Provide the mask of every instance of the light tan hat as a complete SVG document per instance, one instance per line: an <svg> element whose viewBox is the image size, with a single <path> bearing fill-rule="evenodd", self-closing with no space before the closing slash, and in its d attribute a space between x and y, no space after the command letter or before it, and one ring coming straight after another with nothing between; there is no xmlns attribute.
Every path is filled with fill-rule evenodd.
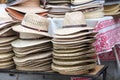
<svg viewBox="0 0 120 80"><path fill-rule="evenodd" d="M0 44L3 43L11 42L12 41L18 38L15 36L13 37L1 37L0 40Z"/></svg>
<svg viewBox="0 0 120 80"><path fill-rule="evenodd" d="M63 71L67 72L68 71L73 71L80 70L78 71L83 70L87 70L94 69L96 65L96 63L94 62L90 62L92 63L86 63L81 65L73 66L59 66L61 65L52 64L52 69L55 71L59 72L60 70L60 72Z"/></svg>
<svg viewBox="0 0 120 80"><path fill-rule="evenodd" d="M11 42L6 42L8 43L2 43L1 42L0 47L6 46L10 46L11 44Z"/></svg>
<svg viewBox="0 0 120 80"><path fill-rule="evenodd" d="M71 0L71 3L75 5L81 4L85 4L86 2L86 4L95 0Z"/></svg>
<svg viewBox="0 0 120 80"><path fill-rule="evenodd" d="M120 5L119 4L116 4L112 5L106 5L104 6L104 10L105 12L110 11L114 11L119 9Z"/></svg>
<svg viewBox="0 0 120 80"><path fill-rule="evenodd" d="M1 53L0 56L0 61L8 58L12 58L14 55L14 53L13 52L9 52L7 53Z"/></svg>
<svg viewBox="0 0 120 80"><path fill-rule="evenodd" d="M103 8L90 12L88 12L84 13L86 19L95 19L104 17L104 9Z"/></svg>
<svg viewBox="0 0 120 80"><path fill-rule="evenodd" d="M61 44L65 45L63 44L71 44L82 43L80 44L87 42L92 43L96 41L96 39L94 38L92 39L85 39L78 41L76 41L72 42L74 41L69 42L65 42L61 43L63 42L58 42L52 41L54 45L55 44L59 44L57 45Z"/></svg>
<svg viewBox="0 0 120 80"><path fill-rule="evenodd" d="M29 0L11 0L13 1L9 0L8 1L8 5L11 5L12 6L20 4L25 2Z"/></svg>
<svg viewBox="0 0 120 80"><path fill-rule="evenodd" d="M23 19L21 25L17 25L13 27L13 30L17 32L26 33L39 34L39 35L50 36L48 33L48 29L49 23L48 19L40 16L36 14L31 13L27 13Z"/></svg>
<svg viewBox="0 0 120 80"><path fill-rule="evenodd" d="M80 65L81 63L81 65L85 63L94 62L96 62L96 59L91 59L93 58L89 59L86 59L82 58L84 59L80 59L76 60L78 59L72 60L64 60L54 59L52 60L54 64L64 66L69 66Z"/></svg>
<svg viewBox="0 0 120 80"><path fill-rule="evenodd" d="M55 50L57 51L54 50L53 54L54 56L63 57L68 57L79 56L85 54L91 53L95 53L95 51L91 49L90 50L86 49L81 50L80 48L80 50L78 49L74 50L67 51L69 50L65 51L59 51ZM87 50L89 51L86 51Z"/></svg>
<svg viewBox="0 0 120 80"><path fill-rule="evenodd" d="M11 45L16 48L22 48L29 47L33 46L38 45L52 41L48 38L42 38L44 39L36 40L21 40L19 39L12 42Z"/></svg>
<svg viewBox="0 0 120 80"><path fill-rule="evenodd" d="M12 46L3 46L5 47L0 47L0 53L7 52L13 51L12 50Z"/></svg>
<svg viewBox="0 0 120 80"><path fill-rule="evenodd" d="M84 58L90 57L94 57L95 55L95 53L86 53L88 54L84 54L79 56L69 56L71 57L67 56L68 57L64 56L65 57L61 56L63 57L57 56L52 56L56 59L58 59L62 60L60 59L65 60L71 60ZM62 54L61 53L61 55L62 55Z"/></svg>
<svg viewBox="0 0 120 80"><path fill-rule="evenodd" d="M44 36L36 34L28 33L24 33L20 32L19 35L20 39L39 39L44 37Z"/></svg>
<svg viewBox="0 0 120 80"><path fill-rule="evenodd" d="M18 58L19 57L14 57L14 61L17 62L23 62L31 60L42 59L49 57L52 55L52 52L44 52L42 53L38 53L30 55L24 57Z"/></svg>
<svg viewBox="0 0 120 80"><path fill-rule="evenodd" d="M53 35L54 38L63 39L68 39L81 37L83 37L87 36L85 37L90 36L94 36L98 33L96 32L91 31L89 32L79 33L68 35L63 36L65 35L61 36L62 35Z"/></svg>
<svg viewBox="0 0 120 80"><path fill-rule="evenodd" d="M80 11L76 12L66 13L64 19L63 24L63 28L76 27L86 27L87 26L84 14L81 12Z"/></svg>
<svg viewBox="0 0 120 80"><path fill-rule="evenodd" d="M7 8L9 8L23 13L38 13L47 12L47 10L40 8L40 1L38 0L29 0L25 1L25 2L15 6L11 6ZM22 0L21 2L23 2Z"/></svg>
<svg viewBox="0 0 120 80"><path fill-rule="evenodd" d="M58 29L55 31L55 35L65 36L66 34L66 36L69 35L70 35L81 32L87 32L93 30L95 28L89 27L79 27L77 28L64 28Z"/></svg>

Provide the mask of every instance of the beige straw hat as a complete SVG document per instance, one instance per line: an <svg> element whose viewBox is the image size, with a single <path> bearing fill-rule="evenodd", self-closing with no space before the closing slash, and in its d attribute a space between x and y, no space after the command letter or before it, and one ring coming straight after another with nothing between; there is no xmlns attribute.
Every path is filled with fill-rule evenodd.
<svg viewBox="0 0 120 80"><path fill-rule="evenodd" d="M11 42L6 42L8 43L0 43L0 47L6 46L10 46L11 44Z"/></svg>
<svg viewBox="0 0 120 80"><path fill-rule="evenodd" d="M60 70L60 72L64 71L68 72L66 71L70 71L83 70L87 70L94 69L96 65L96 63L94 62L90 63L85 63L81 65L73 66L62 66L54 64L52 64L52 69L55 71L59 72Z"/></svg>
<svg viewBox="0 0 120 80"><path fill-rule="evenodd" d="M0 53L6 53L12 51L12 46L3 46L5 47L0 47Z"/></svg>
<svg viewBox="0 0 120 80"><path fill-rule="evenodd" d="M0 40L0 44L3 43L11 42L12 41L18 38L15 36L13 37L1 37Z"/></svg>
<svg viewBox="0 0 120 80"><path fill-rule="evenodd" d="M15 25L13 28L14 31L22 33L29 33L42 35L46 36L50 36L48 33L48 29L49 23L48 19L40 16L36 14L31 13L27 13L23 19L21 25Z"/></svg>
<svg viewBox="0 0 120 80"><path fill-rule="evenodd" d="M42 59L49 57L52 55L52 52L45 52L41 53L38 53L30 55L28 55L24 57L18 58L19 57L14 57L14 61L16 62L20 61L18 62L23 62L31 60Z"/></svg>
<svg viewBox="0 0 120 80"><path fill-rule="evenodd" d="M48 11L41 8L40 7L40 1L38 0L28 0L26 1L25 2L15 6L11 6L7 8L10 9L11 9L24 13L41 13L46 12Z"/></svg>
<svg viewBox="0 0 120 80"><path fill-rule="evenodd" d="M85 63L94 62L96 62L96 59L91 59L93 58L89 59L86 59L82 58L84 59L80 59L76 60L78 59L72 60L65 60L53 59L53 63L57 65L64 66L71 66L80 65L81 63L81 65Z"/></svg>
<svg viewBox="0 0 120 80"><path fill-rule="evenodd" d="M52 56L56 59L69 60L79 59L89 57L94 57L95 55L95 53L86 53L88 54L84 54L79 56L69 56L71 57L67 56L68 57L64 56L59 57L61 56Z"/></svg>
<svg viewBox="0 0 120 80"><path fill-rule="evenodd" d="M9 52L7 53L1 53L0 56L0 61L8 58L12 58L14 55L14 53L13 52Z"/></svg>
<svg viewBox="0 0 120 80"><path fill-rule="evenodd" d="M66 13L64 19L63 24L63 28L76 27L84 27L85 26L86 27L87 26L84 14L81 12L80 11L76 12Z"/></svg>
<svg viewBox="0 0 120 80"><path fill-rule="evenodd" d="M20 32L19 35L20 39L39 39L45 37L42 35L29 33L24 33Z"/></svg>
<svg viewBox="0 0 120 80"><path fill-rule="evenodd" d="M110 11L108 12L118 10L120 6L119 4L115 4L113 5L106 5L104 6L104 10L105 12Z"/></svg>
<svg viewBox="0 0 120 80"><path fill-rule="evenodd" d="M94 29L93 27L80 27L76 28L72 27L73 28L62 28L58 29L55 31L55 35L62 36L72 35L76 33L76 34L82 32L80 33L85 32L87 32Z"/></svg>
<svg viewBox="0 0 120 80"><path fill-rule="evenodd" d="M96 41L96 39L94 38L92 39L86 39L78 41L74 41L73 43L73 41L69 42L65 42L61 43L63 42L58 42L52 41L54 45L55 44L59 44L57 45L62 44L70 44L79 43L83 43L87 42L92 43Z"/></svg>
<svg viewBox="0 0 120 80"><path fill-rule="evenodd" d="M71 0L71 3L75 5L81 4L85 4L86 2L86 4L95 0Z"/></svg>
<svg viewBox="0 0 120 80"><path fill-rule="evenodd" d="M51 41L50 40L49 38L42 38L44 39L34 40L22 40L18 39L12 42L11 45L16 48L24 48L33 46L43 44Z"/></svg>
<svg viewBox="0 0 120 80"><path fill-rule="evenodd" d="M12 6L20 4L25 2L29 0L11 0L13 1L9 0L11 1L8 0L8 4Z"/></svg>
<svg viewBox="0 0 120 80"><path fill-rule="evenodd" d="M89 31L91 32L80 33L69 35L62 36L58 35L53 35L54 38L67 39L79 37L85 37L86 35L86 37L90 35L93 36L94 36L98 33L97 32ZM69 31L69 30L68 29L68 31Z"/></svg>
<svg viewBox="0 0 120 80"><path fill-rule="evenodd" d="M59 57L67 57L80 56L81 55L82 56L84 54L89 54L87 53L91 54L89 53L95 53L95 51L91 49L88 50L88 49L81 50L77 49L78 50L73 50L67 51L69 50L65 51L55 51L54 49L53 55ZM86 52L86 50L87 50L87 51Z"/></svg>

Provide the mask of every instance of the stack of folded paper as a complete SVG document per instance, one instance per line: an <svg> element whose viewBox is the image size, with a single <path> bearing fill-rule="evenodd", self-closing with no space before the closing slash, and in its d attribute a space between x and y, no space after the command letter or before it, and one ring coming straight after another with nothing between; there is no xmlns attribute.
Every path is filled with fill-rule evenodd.
<svg viewBox="0 0 120 80"><path fill-rule="evenodd" d="M96 35L96 32L93 32L93 28L87 26L85 21L84 16L81 12L75 12L71 13L66 13L63 24L64 27L61 29L56 30L55 33L53 40L52 39L53 45L53 61L52 68L53 70L62 74L69 75L74 75L85 74L89 72L89 70L94 69L96 65L96 59L94 58L95 54L95 50L92 44L96 40L94 36Z"/></svg>
<svg viewBox="0 0 120 80"><path fill-rule="evenodd" d="M70 12L71 11L70 8L70 4L69 6L70 0L48 0L48 4L46 5L46 9L50 10L49 11L48 17L49 16L50 17L52 17L55 18L53 17L58 18L63 18L66 12Z"/></svg>
<svg viewBox="0 0 120 80"><path fill-rule="evenodd" d="M13 30L19 33L19 37L21 38L12 42L13 50L15 54L15 57L13 58L16 65L16 69L20 70L29 71L49 71L51 70L52 54L51 49L52 51L52 47L50 35L48 33L48 23L49 25L48 19L40 16L36 14L31 13L27 13L29 14L26 14L22 21L21 25L17 25L13 26Z"/></svg>

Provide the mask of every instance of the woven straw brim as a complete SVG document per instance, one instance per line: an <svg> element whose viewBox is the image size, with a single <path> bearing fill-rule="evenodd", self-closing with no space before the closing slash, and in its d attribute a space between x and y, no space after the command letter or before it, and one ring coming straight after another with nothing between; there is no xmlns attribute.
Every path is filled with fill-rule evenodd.
<svg viewBox="0 0 120 80"><path fill-rule="evenodd" d="M35 34L27 33L19 33L20 40L21 39L39 39L45 37L42 35Z"/></svg>
<svg viewBox="0 0 120 80"><path fill-rule="evenodd" d="M70 0L48 0L48 3L56 3L54 4L59 3L70 3Z"/></svg>
<svg viewBox="0 0 120 80"><path fill-rule="evenodd" d="M45 66L36 68L32 68L20 67L16 66L17 71L18 70L27 71L50 71L51 69L51 67L49 66Z"/></svg>
<svg viewBox="0 0 120 80"><path fill-rule="evenodd" d="M82 4L80 5L90 2L95 0L71 0L71 3L75 5Z"/></svg>
<svg viewBox="0 0 120 80"><path fill-rule="evenodd" d="M12 58L14 55L14 53L12 52L8 52L10 53L1 53L0 56L0 61L8 58Z"/></svg>
<svg viewBox="0 0 120 80"><path fill-rule="evenodd" d="M64 39L68 39L80 37L95 36L97 33L98 32L85 32L87 33L82 33L69 35L65 36L53 35L54 38Z"/></svg>
<svg viewBox="0 0 120 80"><path fill-rule="evenodd" d="M77 71L73 70L75 71L59 71L60 74L67 75L77 75L86 74L90 72L87 70L75 70Z"/></svg>
<svg viewBox="0 0 120 80"><path fill-rule="evenodd" d="M9 65L7 66L12 65L15 63L12 61L8 61L6 62L2 62L0 63L0 67L6 66Z"/></svg>
<svg viewBox="0 0 120 80"><path fill-rule="evenodd" d="M64 28L58 29L55 31L55 35L63 36L67 35L65 36L70 35L77 33L84 32L82 31L86 32L86 30L90 31L88 30L93 30L93 28L91 27L81 27L73 28L75 27L71 28Z"/></svg>
<svg viewBox="0 0 120 80"><path fill-rule="evenodd" d="M113 4L115 5L110 5L104 6L104 11L113 11L119 9L120 5L118 4Z"/></svg>
<svg viewBox="0 0 120 80"><path fill-rule="evenodd" d="M67 71L65 72L70 71L83 70L87 70L94 69L96 67L96 63L93 63L84 65L74 66L70 66L72 67L68 66L68 67L56 65L57 64L52 64L52 69L55 71L59 71L57 72L61 71L59 72L64 71L64 72Z"/></svg>
<svg viewBox="0 0 120 80"><path fill-rule="evenodd" d="M76 52L81 52L82 53L82 52L87 52L88 50L92 50L93 49L93 47L89 47L87 48L87 47L84 47L84 48L71 49L70 51L69 49L64 49L64 50L56 50L55 49L53 50L55 53L61 53L62 54L63 53L63 54L67 54L68 53L69 56L69 53L76 53ZM87 50L87 51L86 50Z"/></svg>
<svg viewBox="0 0 120 80"><path fill-rule="evenodd" d="M48 58L41 59L31 60L22 62L15 60L14 61L17 66L24 66L31 65L35 63L37 63L41 64L47 62L51 62L52 61L52 57L48 57Z"/></svg>
<svg viewBox="0 0 120 80"><path fill-rule="evenodd" d="M52 48L52 44L46 43L45 44L36 46L34 46L26 48L14 48L13 47L14 51L19 52L30 52L28 51L33 50L43 48L50 48L48 47Z"/></svg>
<svg viewBox="0 0 120 80"><path fill-rule="evenodd" d="M60 38L56 38L52 39L52 41L59 42L69 42L81 40L85 39L89 39L94 38L94 36L88 35L87 36L79 37L67 39Z"/></svg>
<svg viewBox="0 0 120 80"><path fill-rule="evenodd" d="M83 43L87 42L92 43L96 41L96 39L94 38L92 39L87 39L75 41L67 42L58 42L52 41L53 44L59 44L57 45L62 44L72 44L79 43Z"/></svg>
<svg viewBox="0 0 120 80"><path fill-rule="evenodd" d="M79 64L83 65L81 64L92 62L96 62L96 59L91 59L93 58L89 59L86 59L82 58L84 59L80 59L76 60L78 59L74 60L63 60L53 59L53 63L57 65L64 66L70 66L81 65Z"/></svg>
<svg viewBox="0 0 120 80"><path fill-rule="evenodd" d="M72 49L81 48L90 47L94 47L91 45L83 45L85 44L78 46L73 46L67 47L69 46L65 47L67 46L53 46L53 47L56 51L57 49L64 50Z"/></svg>
<svg viewBox="0 0 120 80"><path fill-rule="evenodd" d="M16 63L16 60L22 62L29 61L29 60L42 59L47 58L51 56L52 56L52 52L50 51L51 52L46 52L38 53L30 55L24 56L26 57L16 58L14 56L14 60Z"/></svg>
<svg viewBox="0 0 120 80"><path fill-rule="evenodd" d="M49 14L46 16L53 18L64 18L65 15L63 14L56 15L54 14Z"/></svg>
<svg viewBox="0 0 120 80"><path fill-rule="evenodd" d="M9 47L1 47L0 50L0 54L3 53L11 52L12 50L12 46L7 46Z"/></svg>
<svg viewBox="0 0 120 80"><path fill-rule="evenodd" d="M88 57L94 57L95 55L95 53L87 53L89 54L85 54L77 56L66 56L68 57L64 56L60 57L62 56L52 56L56 59L58 59L62 60L60 59L65 60L69 60L80 59Z"/></svg>
<svg viewBox="0 0 120 80"><path fill-rule="evenodd" d="M16 53L14 54L19 57L20 55L23 56L30 54L39 53L41 53L47 51L51 51L51 47L47 47L49 48L41 48L33 50L28 52L27 51L25 52L21 52L23 53L12 50Z"/></svg>
<svg viewBox="0 0 120 80"><path fill-rule="evenodd" d="M0 47L9 46L11 45L11 42L6 42L8 43L0 43Z"/></svg>
<svg viewBox="0 0 120 80"><path fill-rule="evenodd" d="M7 8L11 9L24 13L43 13L48 11L39 7L35 7L31 6L32 7L28 6L30 7L20 6L11 6L13 7L9 7Z"/></svg>
<svg viewBox="0 0 120 80"><path fill-rule="evenodd" d="M10 65L0 66L0 69L14 69L15 67L15 65L13 64Z"/></svg>
<svg viewBox="0 0 120 80"><path fill-rule="evenodd" d="M39 62L37 63L38 62L35 63L23 65L16 65L20 67L32 68L36 68L48 65L51 66L52 61L48 61L50 62L40 63Z"/></svg>
<svg viewBox="0 0 120 80"><path fill-rule="evenodd" d="M17 32L22 33L28 33L41 35L49 37L52 37L47 33L49 32L39 31L35 30L23 27L24 26L19 25L15 25L15 27L14 25L12 29Z"/></svg>
<svg viewBox="0 0 120 80"><path fill-rule="evenodd" d="M11 43L13 47L18 48L23 48L32 47L33 46L42 44L47 43L51 41L49 38L43 38L45 39L33 40L23 40L19 39L14 41Z"/></svg>
<svg viewBox="0 0 120 80"><path fill-rule="evenodd" d="M12 57L8 58L0 59L0 63L6 62L13 61L13 58Z"/></svg>
<svg viewBox="0 0 120 80"><path fill-rule="evenodd" d="M3 43L11 42L12 41L18 38L15 36L13 37L6 37L0 38L0 44Z"/></svg>

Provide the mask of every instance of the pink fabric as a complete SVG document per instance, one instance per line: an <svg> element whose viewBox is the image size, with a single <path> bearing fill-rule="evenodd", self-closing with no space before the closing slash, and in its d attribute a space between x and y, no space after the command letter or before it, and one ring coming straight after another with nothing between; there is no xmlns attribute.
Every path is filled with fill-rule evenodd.
<svg viewBox="0 0 120 80"><path fill-rule="evenodd" d="M113 48L115 44L120 42L120 18L116 19L110 18L112 19L104 20L104 19L98 22L98 23L95 28L95 31L100 32L96 35L97 41L93 44L95 47L96 51L100 58L100 59L105 60L115 60L116 59L114 54L112 50L112 46Z"/></svg>

